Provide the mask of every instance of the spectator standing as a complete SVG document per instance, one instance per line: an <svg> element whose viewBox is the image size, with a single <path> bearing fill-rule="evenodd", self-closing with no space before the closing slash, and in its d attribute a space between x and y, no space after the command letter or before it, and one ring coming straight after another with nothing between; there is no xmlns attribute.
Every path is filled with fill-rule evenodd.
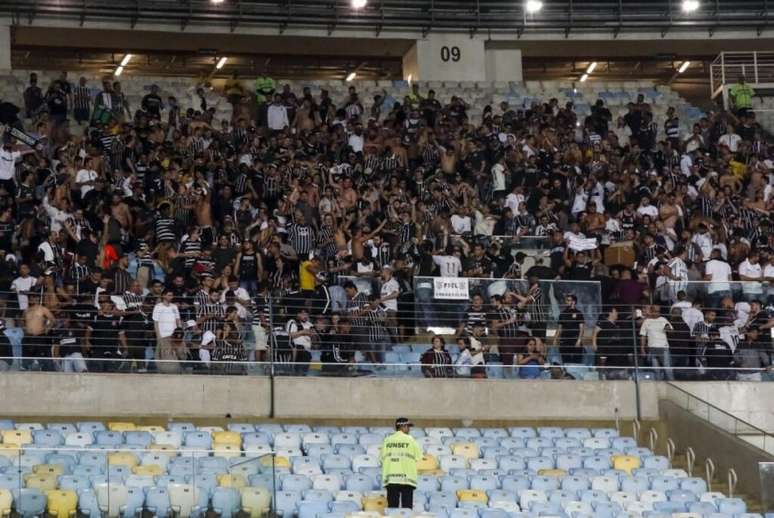
<svg viewBox="0 0 774 518"><path fill-rule="evenodd" d="M581 348L585 330L585 321L584 316L577 306L577 296L573 294L569 294L565 296L565 307L559 316L558 327L554 339L554 345L559 347L560 352L563 363L578 363L580 359Z"/></svg>
<svg viewBox="0 0 774 518"><path fill-rule="evenodd" d="M619 319L619 313L616 307L611 307L608 312L607 318L599 320L596 324L592 337L592 343L594 347L599 366L603 368L600 373L601 377L608 379L619 379L624 378L628 375L626 371L631 365L630 355L636 354L636 351L627 346L623 338L625 333L630 330L624 328Z"/></svg>
<svg viewBox="0 0 774 518"><path fill-rule="evenodd" d="M162 299L153 307L152 319L154 323L157 344L155 358L158 360L172 360L177 359L174 353L173 335L176 329L182 328L181 316L177 305L173 303L174 296L174 291L170 289L165 289L162 295ZM159 371L170 373L178 372L180 368L179 365L173 362L162 362L157 365Z"/></svg>
<svg viewBox="0 0 774 518"><path fill-rule="evenodd" d="M640 337L641 355L648 357L648 362L656 371L658 376L663 379L664 377L670 381L674 381L674 375L670 353L667 331L672 329L670 322L660 314L659 306L649 305L644 307L643 313L644 319L639 332Z"/></svg>
<svg viewBox="0 0 774 518"><path fill-rule="evenodd" d="M745 76L740 76L737 81L737 83L730 88L728 93L733 102L733 106L738 117L745 116L752 107L752 99L755 94L755 90L747 84Z"/></svg>

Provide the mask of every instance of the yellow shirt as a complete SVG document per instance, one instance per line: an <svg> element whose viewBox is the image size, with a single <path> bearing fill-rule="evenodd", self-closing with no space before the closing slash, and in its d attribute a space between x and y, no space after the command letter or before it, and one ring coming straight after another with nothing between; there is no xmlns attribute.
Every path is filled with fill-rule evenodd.
<svg viewBox="0 0 774 518"><path fill-rule="evenodd" d="M299 277L300 290L308 290L310 291L315 289L315 275L307 269L313 261L307 260L302 262L300 266Z"/></svg>

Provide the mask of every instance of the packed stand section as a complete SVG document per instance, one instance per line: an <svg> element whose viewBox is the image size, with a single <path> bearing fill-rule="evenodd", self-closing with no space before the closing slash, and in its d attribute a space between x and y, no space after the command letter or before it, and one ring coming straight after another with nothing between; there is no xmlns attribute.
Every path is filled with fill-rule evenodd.
<svg viewBox="0 0 774 518"><path fill-rule="evenodd" d="M0 159L0 288L5 298L4 331L0 336L3 368L77 371L246 372L250 361L276 360L279 373L306 374L313 359L331 374L377 373L383 363L415 362L417 375L486 377L497 364L499 375L530 378L572 376L556 364L617 367L627 376L638 355L661 376L674 376L673 357L686 369L708 366L706 350L724 349L716 368L750 367L757 376L770 362L774 260L769 216L774 178L769 144L750 111L690 113L695 125L659 103L667 98L654 87L604 91L544 86L545 98L510 84L323 83L294 88L263 75L253 82L233 78L217 88L208 83L164 91L156 84L143 85L140 97L134 79L126 95L118 81L71 80L65 72L44 85L31 73L18 107L7 99L0 106L0 122L6 125ZM472 279L470 286L483 286L481 279L514 281L504 289L475 289L433 313L428 309L438 304L431 277ZM558 282L591 282L598 298L586 300L571 283L558 289ZM664 345L663 334L680 328L675 344L691 351L682 355ZM404 345L416 332L433 345L417 351ZM759 335L737 355L736 347L753 327ZM446 337L428 338L433 327L448 327Z"/></svg>
<svg viewBox="0 0 774 518"><path fill-rule="evenodd" d="M761 518L761 514L749 514L745 501L709 488L706 481L672 465L670 459L640 445L633 437L621 436L615 428L545 427L474 428L417 427L410 431L424 454L416 466L418 474L411 509L388 508L383 484L380 447L393 430L388 427L231 423L224 427L171 421L165 426L144 426L129 422L61 422L47 425L0 420L0 511L28 518L45 514L124 517L147 513L158 516L203 517L215 513L221 517L278 515L284 518L375 518L383 516L450 518L495 518L549 516L587 516L610 518L627 515L696 516Z"/></svg>

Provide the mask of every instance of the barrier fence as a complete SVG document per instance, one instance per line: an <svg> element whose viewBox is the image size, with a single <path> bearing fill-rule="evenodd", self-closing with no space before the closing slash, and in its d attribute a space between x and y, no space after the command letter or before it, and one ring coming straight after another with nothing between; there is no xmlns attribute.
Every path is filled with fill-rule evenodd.
<svg viewBox="0 0 774 518"><path fill-rule="evenodd" d="M224 293L222 298L183 294L174 297L168 306L159 301L162 294L88 295L51 298L49 293L5 293L5 327L0 338L0 369L76 372L143 372L280 376L285 375L459 377L507 379L733 379L755 381L774 379L771 368L773 319L769 315L769 285L749 282L667 284L640 297L648 303L628 304L621 299L633 286L625 283L617 294L608 289L605 300L620 298L618 304L603 304L603 284L593 281L530 281L507 279L416 277L394 298L389 285L373 276L339 277L338 284L308 292L251 296L242 288ZM165 308L176 306L180 318L163 324Z"/></svg>

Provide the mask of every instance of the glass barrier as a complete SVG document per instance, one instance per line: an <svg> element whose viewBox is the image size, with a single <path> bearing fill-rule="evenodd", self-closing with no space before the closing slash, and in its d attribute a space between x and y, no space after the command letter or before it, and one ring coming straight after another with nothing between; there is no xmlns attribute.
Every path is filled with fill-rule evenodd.
<svg viewBox="0 0 774 518"><path fill-rule="evenodd" d="M82 422L77 429L74 424L63 424L43 429L41 425L28 424L13 430L1 430L4 439L0 453L0 464L4 469L0 479L0 505L8 507L2 512L7 515L12 508L20 517L49 516L87 516L121 518L140 516L147 512L154 516L205 517L210 511L222 516L246 515L255 518L273 515L277 500L278 474L289 469L289 457L274 453L265 434L250 432L241 433L214 427L196 429L192 424L177 423L178 427L169 430L156 426L137 426L132 423L111 422L108 429L101 422Z"/></svg>

